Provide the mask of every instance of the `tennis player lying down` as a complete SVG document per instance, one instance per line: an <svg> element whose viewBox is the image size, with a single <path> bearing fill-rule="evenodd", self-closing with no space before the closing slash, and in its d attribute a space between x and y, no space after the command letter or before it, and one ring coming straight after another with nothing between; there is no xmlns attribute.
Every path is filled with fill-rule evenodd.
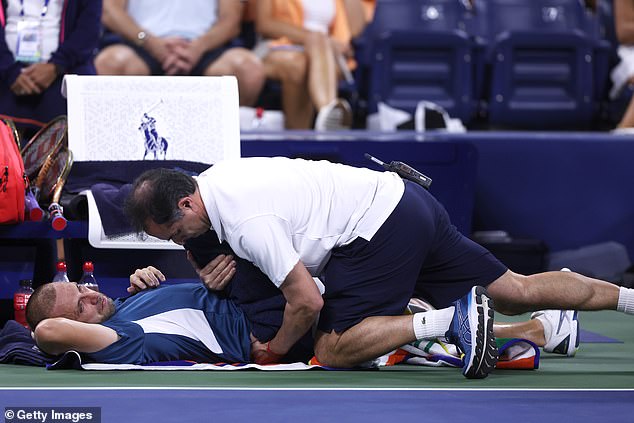
<svg viewBox="0 0 634 423"><path fill-rule="evenodd" d="M27 307L27 318L39 347L48 353L59 354L69 350L80 351L86 361L106 363L124 363L143 364L161 361L186 360L209 363L220 362L236 363L254 361L258 352L250 350L256 336L268 327L270 333L274 334L282 319L284 305L274 298L267 299L267 304L249 317L231 300L199 283L163 284L165 277L157 268L148 267L136 271L130 278L129 297L114 300L103 294L72 283L50 283L39 287L31 297ZM495 325L496 337L529 339L547 351L573 355L577 348L578 328L571 311L547 311L535 313L530 321ZM312 338L308 333L280 362L308 361L312 355ZM560 323L560 317L565 324L559 331L553 330Z"/></svg>

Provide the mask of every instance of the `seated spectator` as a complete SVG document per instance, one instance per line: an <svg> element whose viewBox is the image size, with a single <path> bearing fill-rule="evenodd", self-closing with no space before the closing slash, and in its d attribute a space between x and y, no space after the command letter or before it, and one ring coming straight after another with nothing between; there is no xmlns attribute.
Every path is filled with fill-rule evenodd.
<svg viewBox="0 0 634 423"><path fill-rule="evenodd" d="M98 43L102 4L101 0L80 0L76 1L62 0L4 0L0 9L0 116L13 120L23 135L29 135L55 117L67 113L66 101L61 92L61 85L64 74L94 74L93 55Z"/></svg>
<svg viewBox="0 0 634 423"><path fill-rule="evenodd" d="M95 61L98 75L204 75L209 76L232 75L237 76L241 105L251 105L256 101L265 79L260 60L249 50L242 48L230 48L230 41L239 34L242 11L242 2L230 0L202 0L181 2L142 0L104 0L103 23L108 29L122 38L122 42L107 46L98 55Z"/></svg>
<svg viewBox="0 0 634 423"><path fill-rule="evenodd" d="M351 38L361 33L366 24L366 13L361 0L332 0L316 2L301 0L256 0L256 30L264 38L255 49L263 59L266 77L282 82L282 106L285 116L286 128L291 129L310 129L316 110L315 130L332 130L350 128L352 123L352 112L349 104L344 100L337 98L338 82L343 77L343 72L354 66L351 60L353 54L350 42Z"/></svg>

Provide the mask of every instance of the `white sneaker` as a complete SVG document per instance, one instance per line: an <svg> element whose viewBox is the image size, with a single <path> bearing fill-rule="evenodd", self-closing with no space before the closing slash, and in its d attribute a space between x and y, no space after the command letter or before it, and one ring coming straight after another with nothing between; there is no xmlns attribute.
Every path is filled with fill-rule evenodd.
<svg viewBox="0 0 634 423"><path fill-rule="evenodd" d="M350 129L352 125L352 110L350 104L345 100L341 99L337 99L320 109L317 115L315 123L315 130L320 131L328 131Z"/></svg>
<svg viewBox="0 0 634 423"><path fill-rule="evenodd" d="M630 127L625 127L621 128L615 128L610 131L611 134L616 135L634 135L634 128Z"/></svg>
<svg viewBox="0 0 634 423"><path fill-rule="evenodd" d="M544 351L554 353L565 355L571 357L575 355L579 347L579 331L578 312L571 310L543 310L531 313L531 319L538 319L543 324L546 343L543 348Z"/></svg>

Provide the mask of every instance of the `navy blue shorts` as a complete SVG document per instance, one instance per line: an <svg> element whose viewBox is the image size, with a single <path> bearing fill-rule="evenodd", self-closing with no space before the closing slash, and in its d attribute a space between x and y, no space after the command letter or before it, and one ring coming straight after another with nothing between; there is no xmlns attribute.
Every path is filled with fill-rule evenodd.
<svg viewBox="0 0 634 423"><path fill-rule="evenodd" d="M412 182L406 182L403 198L383 225L370 241L358 238L350 244L333 250L331 257L325 268L323 281L326 288L324 297L325 303L320 315L319 330L326 332L342 332L370 316L402 315L409 300L413 297L424 298L437 308L444 308L467 293L475 285L487 286L505 273L508 269L483 247L464 236L452 225L445 209L427 190Z"/></svg>
<svg viewBox="0 0 634 423"><path fill-rule="evenodd" d="M204 75L204 72L208 66L221 56L228 48L228 46L222 46L204 53L200 60L192 69L189 75L196 76ZM164 75L165 73L160 63L144 49L131 43L125 42L126 45L132 48L141 59L146 63L150 70L151 75L157 76L158 75Z"/></svg>

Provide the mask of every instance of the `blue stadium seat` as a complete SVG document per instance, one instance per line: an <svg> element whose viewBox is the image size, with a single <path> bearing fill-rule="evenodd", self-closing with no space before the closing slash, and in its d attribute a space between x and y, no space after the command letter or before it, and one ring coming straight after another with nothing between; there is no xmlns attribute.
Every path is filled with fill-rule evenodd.
<svg viewBox="0 0 634 423"><path fill-rule="evenodd" d="M417 103L422 100L431 101L445 108L452 117L457 117L467 124L475 115L476 109L473 61L474 40L465 32L467 7L461 0L378 0L373 21L366 32L367 60L369 72L369 112L375 112L380 101L393 107L411 112L415 110Z"/></svg>
<svg viewBox="0 0 634 423"><path fill-rule="evenodd" d="M596 42L588 33L588 19L585 9L579 0L476 0L472 29L485 41L485 61L489 67L488 118L490 124L529 128L560 128L590 126L596 110L595 96L596 88L594 63Z"/></svg>

